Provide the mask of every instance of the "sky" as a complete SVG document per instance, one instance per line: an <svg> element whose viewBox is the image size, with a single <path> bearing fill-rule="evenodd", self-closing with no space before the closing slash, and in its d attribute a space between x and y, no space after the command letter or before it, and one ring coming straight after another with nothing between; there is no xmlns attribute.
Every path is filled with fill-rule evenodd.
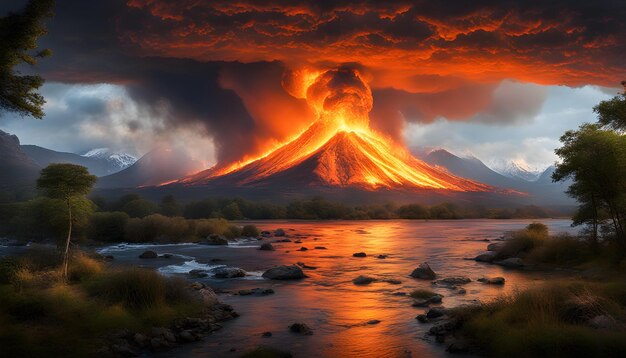
<svg viewBox="0 0 626 358"><path fill-rule="evenodd" d="M41 90L47 102L43 121L0 113L0 129L19 135L23 143L80 153L96 147L108 147L140 155L159 145L181 146L208 165L252 158L301 132L315 120L315 114L293 85L306 74L348 66L366 80L374 97L369 126L409 148L440 147L461 155L473 155L491 164L512 160L540 169L556 161L554 150L562 133L594 119L592 106L619 93L620 81L626 79L626 2L617 0L582 1L404 1L344 0L340 1L236 0L225 1L107 0L57 0L56 16L49 22L49 34L39 42L55 54L34 68L48 81ZM0 3L0 14L20 9L25 0Z"/></svg>

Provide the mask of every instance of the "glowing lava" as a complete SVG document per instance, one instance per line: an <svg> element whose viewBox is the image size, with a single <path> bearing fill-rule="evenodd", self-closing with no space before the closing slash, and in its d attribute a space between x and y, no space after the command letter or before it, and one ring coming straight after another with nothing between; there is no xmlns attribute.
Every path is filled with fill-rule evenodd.
<svg viewBox="0 0 626 358"><path fill-rule="evenodd" d="M281 176L287 180L295 178L306 178L308 185L356 186L372 190L379 188L405 188L438 189L458 191L482 191L491 190L488 186L455 176L447 172L434 168L410 155L407 151L369 128L369 116L373 103L371 90L355 70L347 67L302 76L301 87L297 87L291 94L305 94L308 103L318 115L318 119L305 131L295 138L263 156L247 162L238 163L222 169L210 169L182 180L182 183L190 185L206 184L217 178L229 177L237 185L261 185L275 176ZM303 171L309 173L314 175L304 175Z"/></svg>

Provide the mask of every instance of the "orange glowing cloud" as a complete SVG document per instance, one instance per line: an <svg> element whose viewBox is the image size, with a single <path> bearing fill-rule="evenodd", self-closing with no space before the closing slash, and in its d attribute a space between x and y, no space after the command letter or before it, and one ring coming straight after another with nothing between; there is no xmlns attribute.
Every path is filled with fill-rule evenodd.
<svg viewBox="0 0 626 358"><path fill-rule="evenodd" d="M279 60L292 65L357 62L377 73L372 83L375 88L390 87L412 91L415 87L398 78L435 75L449 76L480 83L496 82L506 78L535 83L577 85L587 84L614 85L616 78L625 73L623 37L625 30L622 22L601 11L603 4L595 4L593 9L580 5L506 1L497 3L480 1L463 4L443 4L426 1L400 1L391 3L375 1L341 1L320 4L314 1L221 1L203 2L184 0L173 3L160 0L131 0L126 4L131 8L151 15L143 18L143 27L133 26L133 30L124 32L122 36L126 43L142 53L173 57L189 57L204 61L224 60L250 62L254 61Z"/></svg>

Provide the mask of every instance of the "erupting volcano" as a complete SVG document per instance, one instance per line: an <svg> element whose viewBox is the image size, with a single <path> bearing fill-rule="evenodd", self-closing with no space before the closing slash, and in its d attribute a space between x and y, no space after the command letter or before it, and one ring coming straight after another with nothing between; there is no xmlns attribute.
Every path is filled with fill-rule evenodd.
<svg viewBox="0 0 626 358"><path fill-rule="evenodd" d="M369 127L369 115L373 102L371 90L355 69L343 67L322 72L312 72L302 76L302 84L297 88L317 115L317 120L301 134L271 152L249 161L221 167L217 166L181 180L180 184L193 186L200 185L227 185L257 187L289 185L344 187L355 187L368 190L387 189L418 189L480 192L491 190L489 186L455 176L443 170L435 168L412 156L408 151Z"/></svg>

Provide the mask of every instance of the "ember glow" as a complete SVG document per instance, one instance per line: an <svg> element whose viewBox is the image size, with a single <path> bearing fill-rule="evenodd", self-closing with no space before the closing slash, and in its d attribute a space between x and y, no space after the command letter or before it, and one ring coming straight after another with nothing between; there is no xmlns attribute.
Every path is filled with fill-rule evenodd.
<svg viewBox="0 0 626 358"><path fill-rule="evenodd" d="M241 185L255 183L275 174L283 172L313 158L316 163L314 171L321 183L334 186L358 186L368 189L404 187L453 190L458 191L479 191L490 190L487 186L454 176L432 167L410 155L406 150L369 127L369 114L373 105L372 91L357 70L344 66L339 68L322 71L312 71L296 72L297 79L289 82L294 86L291 91L305 96L307 102L318 118L301 134L271 152L245 162L239 162L226 168L209 170L180 181L189 185L203 184L215 178L239 171L253 173L237 183Z"/></svg>

